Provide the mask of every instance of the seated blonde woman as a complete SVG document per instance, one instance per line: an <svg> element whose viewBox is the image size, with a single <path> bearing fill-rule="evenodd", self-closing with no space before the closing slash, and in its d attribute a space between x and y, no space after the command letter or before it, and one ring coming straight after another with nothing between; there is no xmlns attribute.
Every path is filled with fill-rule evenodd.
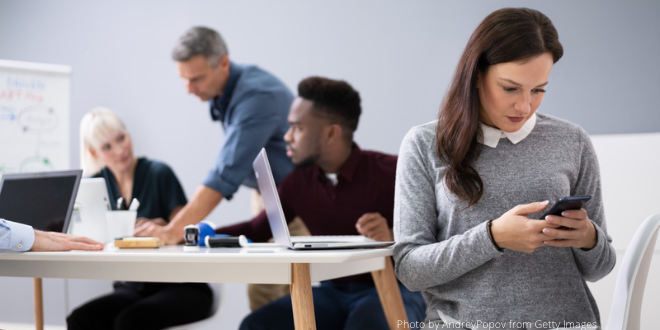
<svg viewBox="0 0 660 330"><path fill-rule="evenodd" d="M131 137L123 122L109 109L97 108L83 116L80 127L81 153L81 165L85 173L94 177L103 177L106 181L109 198L116 201L121 196L127 201L137 198L140 203L137 213L139 222L152 221L166 225L187 202L180 183L171 168L162 162L134 156ZM67 325L69 330L78 329L161 329L166 327L194 322L208 317L212 302L212 292L207 284L199 283L115 282L113 292L95 299L75 309L67 319Z"/></svg>

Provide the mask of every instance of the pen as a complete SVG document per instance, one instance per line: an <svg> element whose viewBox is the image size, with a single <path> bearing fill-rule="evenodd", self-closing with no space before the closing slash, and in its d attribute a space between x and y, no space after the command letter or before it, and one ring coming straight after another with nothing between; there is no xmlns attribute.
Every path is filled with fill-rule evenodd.
<svg viewBox="0 0 660 330"><path fill-rule="evenodd" d="M124 208L124 201L123 197L119 197L117 200L117 202L116 209L119 210L123 210Z"/></svg>
<svg viewBox="0 0 660 330"><path fill-rule="evenodd" d="M138 200L135 198L133 198L130 204L129 209L131 211L137 211L137 208L138 210L140 204Z"/></svg>

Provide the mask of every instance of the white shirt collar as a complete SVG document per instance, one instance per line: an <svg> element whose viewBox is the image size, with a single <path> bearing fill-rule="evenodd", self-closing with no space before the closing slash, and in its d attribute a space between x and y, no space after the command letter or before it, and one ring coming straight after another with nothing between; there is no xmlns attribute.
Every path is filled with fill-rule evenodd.
<svg viewBox="0 0 660 330"><path fill-rule="evenodd" d="M338 182L338 177L337 173L325 173L325 174L328 179L332 184L333 186L337 186Z"/></svg>
<svg viewBox="0 0 660 330"><path fill-rule="evenodd" d="M481 128L483 133L483 140L481 139L478 141L481 143L492 148L496 148L500 139L503 138L508 138L513 144L517 144L529 135L532 131L535 126L536 122L536 113L534 113L519 130L515 132L506 132L499 129L488 126L482 123L480 123Z"/></svg>

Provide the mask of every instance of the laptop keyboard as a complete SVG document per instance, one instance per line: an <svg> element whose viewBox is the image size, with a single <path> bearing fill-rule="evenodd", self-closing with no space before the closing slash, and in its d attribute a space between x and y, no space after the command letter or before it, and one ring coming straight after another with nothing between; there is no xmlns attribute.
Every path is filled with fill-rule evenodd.
<svg viewBox="0 0 660 330"><path fill-rule="evenodd" d="M317 235L315 236L292 236L291 239L292 243L305 243L309 242L318 243L353 243L373 242L374 240L361 235Z"/></svg>

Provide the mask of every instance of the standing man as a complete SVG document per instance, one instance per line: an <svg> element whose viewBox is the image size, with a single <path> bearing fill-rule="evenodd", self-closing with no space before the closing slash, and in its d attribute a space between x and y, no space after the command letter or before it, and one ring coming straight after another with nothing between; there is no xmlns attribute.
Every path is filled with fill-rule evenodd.
<svg viewBox="0 0 660 330"><path fill-rule="evenodd" d="M157 236L166 244L176 244L182 240L184 226L202 221L223 199L230 199L242 184L256 189L257 185L252 168L252 163L263 146L271 157L274 178L277 184L292 170L291 160L286 156L286 146L283 137L288 128L287 117L289 107L293 99L293 95L281 81L271 74L255 66L241 66L230 61L227 48L224 41L218 32L206 27L193 27L183 34L173 48L172 57L176 62L177 69L189 93L210 104L210 113L213 121L219 121L224 130L225 136L224 142L213 166L186 206L166 225L159 225L152 222L146 223L135 229L135 234L142 236Z"/></svg>

